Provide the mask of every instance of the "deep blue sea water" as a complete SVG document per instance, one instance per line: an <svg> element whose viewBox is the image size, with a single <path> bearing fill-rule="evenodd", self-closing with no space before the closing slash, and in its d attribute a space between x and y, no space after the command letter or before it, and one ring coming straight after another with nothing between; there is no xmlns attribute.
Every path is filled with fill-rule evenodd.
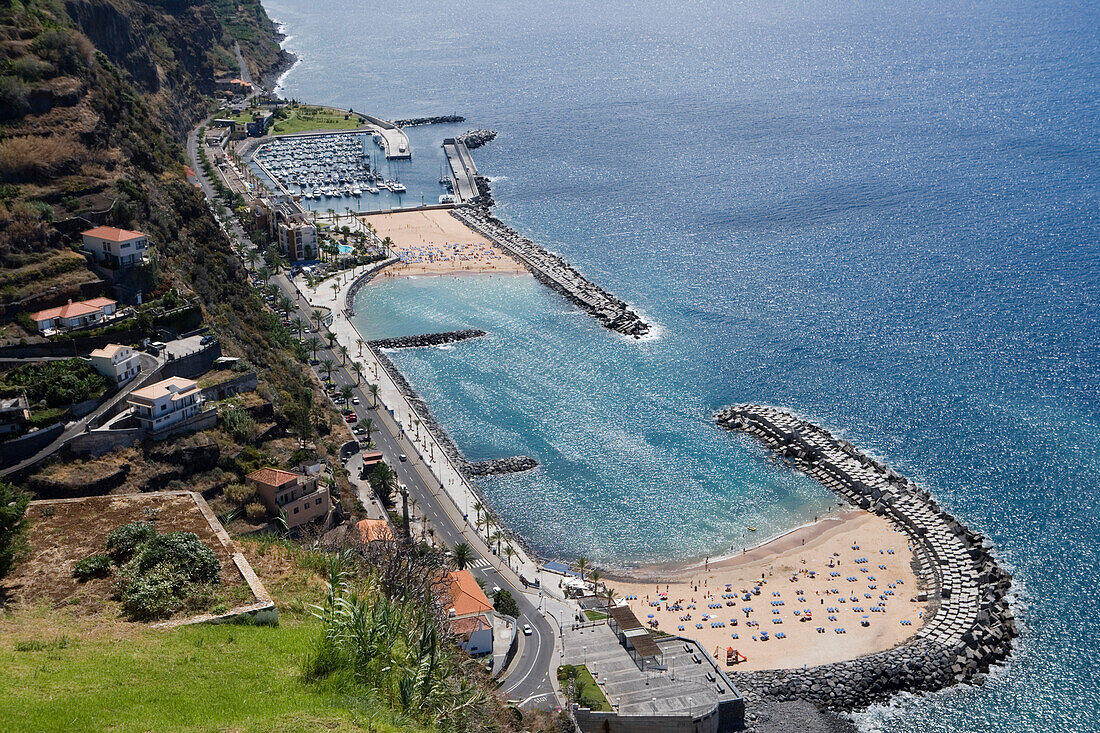
<svg viewBox="0 0 1100 733"><path fill-rule="evenodd" d="M896 702L859 717L864 729L881 731L1100 730L1100 609L1095 588L1100 548L1100 8L1089 2L796 2L514 3L468 0L451 3L267 0L301 62L284 80L287 95L396 117L457 112L501 136L474 156L482 172L496 178L497 215L567 257L582 272L633 304L662 327L659 339L641 343L618 339L528 277L421 278L364 288L358 307L361 329L378 336L480 325L491 335L452 348L398 352L395 358L470 458L526 453L543 463L533 474L484 482L481 488L505 520L548 556L580 553L608 563L699 555L741 545L747 524L765 535L789 528L828 508L832 498L810 481L774 468L754 445L721 433L708 422L712 411L734 401L787 405L843 434L925 485L959 518L989 535L1016 576L1025 629L1013 660L984 686ZM416 161L438 169L439 149L414 143Z"/></svg>

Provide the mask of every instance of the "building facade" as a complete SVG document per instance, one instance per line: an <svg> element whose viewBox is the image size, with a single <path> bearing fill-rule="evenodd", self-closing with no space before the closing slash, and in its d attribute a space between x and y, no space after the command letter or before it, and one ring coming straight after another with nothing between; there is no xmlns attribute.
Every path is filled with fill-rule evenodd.
<svg viewBox="0 0 1100 733"><path fill-rule="evenodd" d="M15 397L7 398L0 398L0 435L20 431L27 426L30 416L28 399L24 393Z"/></svg>
<svg viewBox="0 0 1100 733"><path fill-rule="evenodd" d="M316 227L312 224L300 222L286 222L280 221L277 226L277 234L281 249L288 259L293 261L312 260L317 258L317 246L318 240Z"/></svg>
<svg viewBox="0 0 1100 733"><path fill-rule="evenodd" d="M128 346L116 344L110 344L105 347L92 351L89 356L92 366L101 374L113 380L116 385L121 385L126 383L140 372L140 361L138 355Z"/></svg>
<svg viewBox="0 0 1100 733"><path fill-rule="evenodd" d="M495 614L494 607L469 570L459 570L448 573L448 584L444 601L447 610L448 622L451 631L459 638L461 647L473 656L491 654L493 650L494 637L492 620Z"/></svg>
<svg viewBox="0 0 1100 733"><path fill-rule="evenodd" d="M48 309L32 314L31 318L36 324L41 333L87 327L97 324L115 314L117 310L117 302L107 298L97 298L74 303L71 299L65 306Z"/></svg>
<svg viewBox="0 0 1100 733"><path fill-rule="evenodd" d="M82 233L83 241L83 251L90 254L96 263L102 263L115 267L129 267L144 262L145 255L149 248L148 236L143 233L104 226L99 226Z"/></svg>
<svg viewBox="0 0 1100 733"><path fill-rule="evenodd" d="M255 488L270 512L274 514L284 513L288 528L292 529L312 521L326 518L332 507L328 488L319 482L320 474L308 475L270 467L257 470L246 477L246 481Z"/></svg>
<svg viewBox="0 0 1100 733"><path fill-rule="evenodd" d="M133 413L142 426L154 435L200 413L203 401L197 381L177 377L173 377L134 391L127 397Z"/></svg>

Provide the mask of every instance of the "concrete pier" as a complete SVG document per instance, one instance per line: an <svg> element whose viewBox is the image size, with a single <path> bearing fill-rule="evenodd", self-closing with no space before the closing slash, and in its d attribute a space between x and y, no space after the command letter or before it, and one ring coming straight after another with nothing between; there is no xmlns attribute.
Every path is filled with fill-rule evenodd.
<svg viewBox="0 0 1100 733"><path fill-rule="evenodd" d="M599 321L606 327L621 334L639 338L649 332L650 328L627 304L586 279L562 258L549 252L494 217L485 207L458 207L451 213L472 229L490 240L530 270L535 277L548 286L564 295Z"/></svg>
<svg viewBox="0 0 1100 733"><path fill-rule="evenodd" d="M406 159L412 157L412 147L407 135L397 126L393 123L370 115L361 115L362 119L368 123L372 132L376 132L381 135L386 159Z"/></svg>
<svg viewBox="0 0 1100 733"><path fill-rule="evenodd" d="M1012 577L993 558L989 541L964 526L937 505L928 492L821 428L779 408L738 404L719 413L715 421L724 428L754 435L791 465L814 478L856 506L886 517L908 536L920 585L930 601L924 624L910 640L893 649L846 662L798 670L761 671L736 675L737 684L768 699L783 700L803 698L832 709L851 710L887 699L893 692L937 690L964 681L982 682L990 666L1007 658L1017 630L1007 599Z"/></svg>
<svg viewBox="0 0 1100 733"><path fill-rule="evenodd" d="M467 146L460 138L446 138L443 143L443 148L451 170L451 176L456 203L471 203L477 201L480 197L476 181L477 170Z"/></svg>

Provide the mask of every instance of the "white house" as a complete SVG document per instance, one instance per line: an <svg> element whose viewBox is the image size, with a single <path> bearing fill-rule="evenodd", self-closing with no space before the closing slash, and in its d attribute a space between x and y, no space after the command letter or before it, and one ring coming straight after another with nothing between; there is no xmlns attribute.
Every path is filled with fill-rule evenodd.
<svg viewBox="0 0 1100 733"><path fill-rule="evenodd" d="M495 614L494 607L468 570L451 571L445 579L447 583L442 600L447 610L448 622L451 631L458 637L460 647L473 656L491 654L493 650L494 636L492 620Z"/></svg>
<svg viewBox="0 0 1100 733"><path fill-rule="evenodd" d="M148 431L155 433L196 415L201 411L202 402L201 391L196 381L177 377L173 377L134 391L128 396L128 402L131 406L132 413Z"/></svg>
<svg viewBox="0 0 1100 733"><path fill-rule="evenodd" d="M90 355L91 364L99 373L113 380L116 385L122 385L137 375L140 370L139 356L128 346L116 344L110 344L105 347L92 351Z"/></svg>
<svg viewBox="0 0 1100 733"><path fill-rule="evenodd" d="M31 319L35 321L40 332L44 333L49 330L56 330L78 328L96 324L115 313L117 309L117 301L102 297L74 303L71 299L66 305L37 312L31 315Z"/></svg>
<svg viewBox="0 0 1100 733"><path fill-rule="evenodd" d="M317 244L317 228L312 224L297 222L280 222L277 227L277 235L282 250L290 260L295 261L316 259L318 255Z"/></svg>
<svg viewBox="0 0 1100 733"><path fill-rule="evenodd" d="M83 251L90 253L96 262L103 262L118 267L126 267L143 262L145 254L149 247L148 237L144 233L105 226L99 226L82 233L83 241Z"/></svg>

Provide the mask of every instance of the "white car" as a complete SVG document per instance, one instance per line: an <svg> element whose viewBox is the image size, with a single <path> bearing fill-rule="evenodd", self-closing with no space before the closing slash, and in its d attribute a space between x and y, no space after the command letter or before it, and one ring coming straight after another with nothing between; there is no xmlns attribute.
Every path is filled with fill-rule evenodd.
<svg viewBox="0 0 1100 733"><path fill-rule="evenodd" d="M359 405L360 401L358 397L353 397L352 400L352 404L355 405Z"/></svg>
<svg viewBox="0 0 1100 733"><path fill-rule="evenodd" d="M533 632L532 628L529 624L525 624L523 627L523 634L526 636L530 636Z"/></svg>

